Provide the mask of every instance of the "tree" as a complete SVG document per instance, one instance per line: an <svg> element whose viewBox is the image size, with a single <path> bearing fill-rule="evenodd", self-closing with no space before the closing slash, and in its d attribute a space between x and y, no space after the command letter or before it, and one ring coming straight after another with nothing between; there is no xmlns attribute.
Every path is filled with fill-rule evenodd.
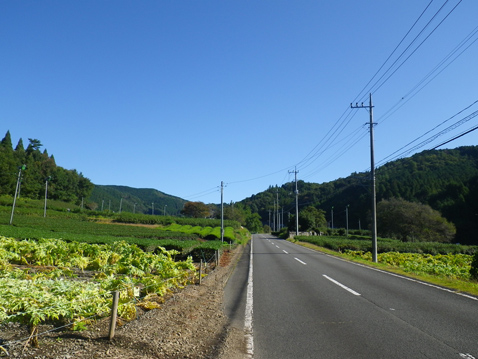
<svg viewBox="0 0 478 359"><path fill-rule="evenodd" d="M312 206L309 206L299 212L299 229L302 231L318 231L322 228L326 226L325 212L316 208ZM295 216L291 216L291 222L289 228L295 230Z"/></svg>
<svg viewBox="0 0 478 359"><path fill-rule="evenodd" d="M181 212L183 214L186 216L197 218L205 218L210 216L210 210L208 206L202 202L186 202Z"/></svg>
<svg viewBox="0 0 478 359"><path fill-rule="evenodd" d="M252 233L257 233L262 231L263 229L263 224L262 224L260 215L258 213L254 213L249 215L246 219L246 228Z"/></svg>
<svg viewBox="0 0 478 359"><path fill-rule="evenodd" d="M429 206L420 203L410 202L401 199L391 198L393 199L380 201L377 206L377 226L379 235L386 237L395 238L404 241L422 241L451 242L456 232L455 226L442 217L440 213Z"/></svg>
<svg viewBox="0 0 478 359"><path fill-rule="evenodd" d="M4 138L2 140L0 145L5 148L7 148L11 150L13 150L11 138L10 132L8 131L7 131Z"/></svg>

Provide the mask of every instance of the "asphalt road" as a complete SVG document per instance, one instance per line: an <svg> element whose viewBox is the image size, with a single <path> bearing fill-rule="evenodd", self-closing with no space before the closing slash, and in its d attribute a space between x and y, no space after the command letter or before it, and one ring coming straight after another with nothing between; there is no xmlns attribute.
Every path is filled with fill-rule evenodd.
<svg viewBox="0 0 478 359"><path fill-rule="evenodd" d="M306 358L467 358L478 358L478 298L463 296L440 288L323 254L268 235L254 235L252 243L252 256L245 252L226 288L226 312L236 326L240 326L246 310L248 281L252 280L251 291L252 307L247 315L252 315L252 333L253 346L250 353L255 359Z"/></svg>

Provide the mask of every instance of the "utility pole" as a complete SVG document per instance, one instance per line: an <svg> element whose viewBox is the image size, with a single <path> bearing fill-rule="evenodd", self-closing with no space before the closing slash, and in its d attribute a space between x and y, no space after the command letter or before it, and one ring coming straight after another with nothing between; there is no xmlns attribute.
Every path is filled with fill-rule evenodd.
<svg viewBox="0 0 478 359"><path fill-rule="evenodd" d="M348 237L349 228L348 225L348 213L349 205L347 205L346 208L346 236Z"/></svg>
<svg viewBox="0 0 478 359"><path fill-rule="evenodd" d="M223 191L224 185L222 180L221 183L221 242L225 241L224 240L224 216L223 199Z"/></svg>
<svg viewBox="0 0 478 359"><path fill-rule="evenodd" d="M332 230L334 228L333 217L333 211L334 207L332 205L331 212L331 226Z"/></svg>
<svg viewBox="0 0 478 359"><path fill-rule="evenodd" d="M272 214L273 212L272 218L273 216L273 231L276 232L276 214L275 216L276 210L276 203L274 199L273 207L273 211Z"/></svg>
<svg viewBox="0 0 478 359"><path fill-rule="evenodd" d="M296 220L296 234L298 237L299 233L299 227L298 223L299 219L298 208L298 195L297 178L297 174L298 172L295 166L295 170L292 172L293 171L289 171L289 173L294 173L295 175L295 192L296 210L296 216L295 214Z"/></svg>
<svg viewBox="0 0 478 359"><path fill-rule="evenodd" d="M280 231L280 218L279 201L279 191L277 187L276 191L277 199L277 213L276 211L277 218L277 231Z"/></svg>
<svg viewBox="0 0 478 359"><path fill-rule="evenodd" d="M122 211L122 204L123 198L120 199L119 213L123 212Z"/></svg>
<svg viewBox="0 0 478 359"><path fill-rule="evenodd" d="M284 225L284 209L283 207L282 207L281 211L282 209L281 216L281 222L283 227Z"/></svg>
<svg viewBox="0 0 478 359"><path fill-rule="evenodd" d="M369 99L369 106L363 104L363 103L359 106L357 102L355 106L351 104L351 108L368 108L370 117L369 123L370 129L370 146L371 156L370 154L371 162L371 181L372 203L372 258L373 262L377 262L377 235L376 212L376 194L375 175L374 152L374 135L373 128L374 124L373 119L373 115L372 94L370 94Z"/></svg>
<svg viewBox="0 0 478 359"><path fill-rule="evenodd" d="M12 224L16 201L17 195L19 195L20 189L21 176L22 170L24 170L26 169L26 165L23 165L19 167L19 171L17 181L15 193L13 201L13 203L10 221L10 225Z"/></svg>
<svg viewBox="0 0 478 359"><path fill-rule="evenodd" d="M50 176L45 179L45 193L44 210L44 217L46 217L47 202L48 188L48 181L51 180L51 176Z"/></svg>

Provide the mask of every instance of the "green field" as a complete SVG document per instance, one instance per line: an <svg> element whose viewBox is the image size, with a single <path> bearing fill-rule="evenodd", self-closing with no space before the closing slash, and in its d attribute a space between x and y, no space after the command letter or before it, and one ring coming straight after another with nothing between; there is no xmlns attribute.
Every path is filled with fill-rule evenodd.
<svg viewBox="0 0 478 359"><path fill-rule="evenodd" d="M39 325L45 323L57 326L68 324L72 329L80 330L97 318L108 315L112 300L111 291L120 291L119 316L126 320L134 319L137 306L147 309L155 308L163 295L197 279L197 261L213 264L216 252L247 241L250 236L247 231L232 223L225 229L224 242L220 241L220 228L217 220L179 218L141 215L118 215L81 211L77 208L69 208L63 202L51 203L44 218L43 201L18 200L11 225L11 207L3 196L0 200L0 304L0 324L15 321L30 325L34 339Z"/></svg>

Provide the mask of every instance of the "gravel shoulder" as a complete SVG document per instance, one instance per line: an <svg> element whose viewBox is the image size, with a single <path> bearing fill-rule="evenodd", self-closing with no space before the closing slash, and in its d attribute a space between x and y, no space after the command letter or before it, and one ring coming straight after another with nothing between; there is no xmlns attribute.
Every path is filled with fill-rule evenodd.
<svg viewBox="0 0 478 359"><path fill-rule="evenodd" d="M60 359L115 358L119 359L134 358L200 358L235 359L244 358L245 348L243 331L233 327L224 312L223 296L225 286L243 252L243 247L241 246L230 252L225 252L218 267L202 280L202 285L190 285L171 296L157 309L142 313L135 320L116 327L115 338L108 340L109 318L105 318L90 326L86 331L79 332L69 331L53 331L39 337L39 347L35 348L20 342L7 346L11 358ZM28 338L28 328L11 323L0 327L0 347L19 338ZM6 357L5 353L0 349L0 357ZM39 329L42 333L47 327Z"/></svg>

